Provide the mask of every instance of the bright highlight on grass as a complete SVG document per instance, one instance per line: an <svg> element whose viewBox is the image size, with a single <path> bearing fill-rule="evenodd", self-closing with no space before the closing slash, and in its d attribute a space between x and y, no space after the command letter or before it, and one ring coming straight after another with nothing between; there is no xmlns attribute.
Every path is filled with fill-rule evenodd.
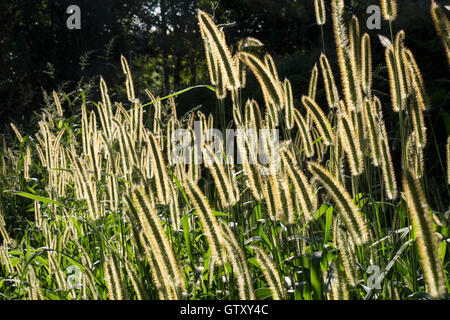
<svg viewBox="0 0 450 320"><path fill-rule="evenodd" d="M54 92L52 109L42 112L34 136L25 135L21 127L11 124L10 135L16 143L1 141L0 158L0 299L192 299L275 299L315 300L448 298L449 287L448 210L450 175L450 137L444 147L437 144L432 127L426 127L426 116L432 107L416 55L404 45L414 40L400 30L380 53L373 51L374 43L356 16L346 14L344 0L314 1L314 15L323 35L327 12L331 12L331 21L338 58L336 68L328 51L320 53L304 78L311 79L304 88L295 88L289 79L280 80L281 70L257 38L244 38L236 44L227 43L223 28L207 13L199 10L197 16L211 84L199 85L157 98L147 89L147 98L139 97L125 56L120 59L127 101L115 102L104 78L99 79L99 102L91 103L82 99L79 114L69 116L61 94ZM197 108L181 115L175 100L179 94L200 89L217 97L218 106L216 115ZM448 20L443 10L432 0L431 15L448 57ZM239 137L231 155L219 152L215 142L225 149L231 138L215 139L211 129L255 132L254 140L249 134ZM442 169L442 186L428 179L424 157L430 153L436 157L436 166ZM381 1L383 16L391 28L398 15L396 1ZM249 77L259 86L263 101L241 98ZM173 154L187 137L192 143L181 149L180 158L193 160L200 156L208 161L175 161ZM380 270L378 287L373 286L372 270ZM271 143L270 129L279 134L277 143ZM371 62L376 59L384 65L379 69ZM397 127L387 120L392 118L399 121ZM174 135L182 130L186 137Z"/></svg>

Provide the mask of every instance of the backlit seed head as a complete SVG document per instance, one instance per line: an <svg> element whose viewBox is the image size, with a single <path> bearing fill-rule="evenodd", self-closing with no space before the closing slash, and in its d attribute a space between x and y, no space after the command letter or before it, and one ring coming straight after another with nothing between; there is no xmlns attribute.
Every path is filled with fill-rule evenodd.
<svg viewBox="0 0 450 320"><path fill-rule="evenodd" d="M396 19L397 15L397 7L396 0L380 0L382 10L383 18L388 21L393 21Z"/></svg>
<svg viewBox="0 0 450 320"><path fill-rule="evenodd" d="M209 15L199 9L197 16L201 29L212 49L214 58L218 61L219 69L221 69L223 80L227 88L231 90L237 89L240 87L239 78L236 66L232 58L231 53L226 44L224 34L213 21Z"/></svg>
<svg viewBox="0 0 450 320"><path fill-rule="evenodd" d="M315 176L330 195L336 203L339 208L339 212L344 221L349 232L355 244L360 245L366 243L369 239L369 237L366 224L362 218L361 214L355 205L349 193L345 189L328 170L318 163L309 161L308 166L309 171Z"/></svg>
<svg viewBox="0 0 450 320"><path fill-rule="evenodd" d="M448 61L450 66L450 23L444 10L433 0L431 2L431 15L433 19L434 25L436 29L438 34L440 37L444 47Z"/></svg>
<svg viewBox="0 0 450 320"><path fill-rule="evenodd" d="M316 21L318 25L324 25L326 22L326 12L324 2L323 0L314 0L314 4L315 10Z"/></svg>
<svg viewBox="0 0 450 320"><path fill-rule="evenodd" d="M305 107L312 116L313 119L319 132L323 138L324 144L328 145L333 141L333 135L330 123L321 109L314 100L313 100L308 96L302 96L302 102Z"/></svg>
<svg viewBox="0 0 450 320"><path fill-rule="evenodd" d="M441 298L447 293L442 262L439 256L439 245L435 233L432 219L431 218L431 211L426 200L420 181L414 177L414 173L410 170L406 170L403 174L403 187L405 191L406 199L414 230L415 230L420 262L424 272L424 276L427 290L432 297Z"/></svg>
<svg viewBox="0 0 450 320"><path fill-rule="evenodd" d="M326 56L322 53L320 57L320 63L326 94L327 101L330 108L334 108L337 106L339 99L339 94L337 89L332 71L328 60Z"/></svg>

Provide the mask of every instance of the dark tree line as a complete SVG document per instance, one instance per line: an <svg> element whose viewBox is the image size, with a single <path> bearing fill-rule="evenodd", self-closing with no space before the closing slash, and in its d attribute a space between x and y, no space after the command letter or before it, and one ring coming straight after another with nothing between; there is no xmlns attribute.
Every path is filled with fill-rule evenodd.
<svg viewBox="0 0 450 320"><path fill-rule="evenodd" d="M158 96L190 85L208 82L202 44L196 19L196 9L200 8L213 15L217 23L227 23L225 30L228 43L235 44L241 37L252 36L258 38L265 44L264 50L272 54L279 68L280 76L289 78L293 84L294 92L297 98L306 88L310 72L322 51L321 30L315 23L313 1L287 0L167 0L59 0L12 0L0 2L0 122L18 121L24 123L31 117L33 111L45 106L45 92L49 93L53 90L71 92L80 88L92 88L94 102L99 75L103 76L115 93L123 94L123 78L119 62L120 55L124 55L130 64L138 92L143 94L144 89L149 89ZM448 90L448 75L442 49L431 22L428 5L423 0L410 1L399 1L399 18L395 26L396 30L405 29L407 36L407 43L416 54L431 94L438 101L443 101ZM366 9L369 4L378 4L379 0L354 1L346 0L348 19L354 12L360 19L362 32L369 31L365 29ZM370 31L372 37L374 54L374 67L384 65L382 48L376 37L377 33L388 35L387 24L383 23L383 29ZM67 30L67 7L73 3L81 8L81 30ZM329 11L327 15L328 22L324 30L327 54L333 62L335 51ZM202 98L192 93L183 98L189 107L201 102ZM257 87L250 78L248 92L253 95L258 95ZM385 71L381 70L377 76L383 77ZM337 76L337 67L334 61L334 68Z"/></svg>

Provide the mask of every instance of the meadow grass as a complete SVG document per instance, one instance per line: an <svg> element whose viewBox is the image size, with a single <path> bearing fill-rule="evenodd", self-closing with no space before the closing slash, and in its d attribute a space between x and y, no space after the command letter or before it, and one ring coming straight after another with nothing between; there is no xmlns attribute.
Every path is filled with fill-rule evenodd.
<svg viewBox="0 0 450 320"><path fill-rule="evenodd" d="M353 16L347 25L344 19L344 0L332 0L330 9L340 70L333 70L324 51L311 72L309 85L301 99L294 99L289 79L280 80L274 59L268 54L261 56L251 50L263 44L255 38L242 39L234 49L226 42L225 34L207 13L198 10L199 26L203 41L211 86L205 86L216 93L218 111L215 115L193 110L179 117L175 97L192 88L161 98L146 90L150 102L142 104L135 91L131 72L125 57L121 58L128 102L112 102L105 79L99 81L101 101L88 103L82 93L74 99L53 92L54 105L43 111L35 135L23 135L15 124L11 124L14 142L3 140L0 152L0 299L293 299L297 300L398 299L441 299L449 297L449 212L436 211L426 196L428 188L423 158L431 141L424 119L429 103L421 72L412 51L405 46L405 33L400 30L394 39L392 31L397 15L396 1L381 1L383 17L389 24L392 37L384 52L391 106L383 106L375 94L378 78L373 78L371 39L367 32L361 36L358 18ZM212 149L208 129L277 129L281 135L279 149L274 147L267 136L256 134L262 142L257 148L249 135L236 141L242 163L223 162L224 155ZM183 158L193 160L199 154L210 160L205 163L177 163L172 153L178 141L172 135L178 129L184 129L197 143L182 152ZM431 14L448 56L448 21L443 10L433 0ZM398 114L402 156L397 159L392 154L392 138L398 134L387 130L383 119L387 113ZM242 91L250 74L256 77L264 98L261 106L254 100L242 101ZM438 165L450 185L450 137ZM323 1L314 1L316 20L323 33L327 9ZM81 114L66 116L65 106L81 102ZM258 157L263 152L270 161L264 164ZM196 135L194 121L200 122L200 136ZM335 79L335 73L340 75L341 93ZM449 206L449 196L442 201ZM447 183L442 189L450 193ZM228 115L234 120L226 124Z"/></svg>

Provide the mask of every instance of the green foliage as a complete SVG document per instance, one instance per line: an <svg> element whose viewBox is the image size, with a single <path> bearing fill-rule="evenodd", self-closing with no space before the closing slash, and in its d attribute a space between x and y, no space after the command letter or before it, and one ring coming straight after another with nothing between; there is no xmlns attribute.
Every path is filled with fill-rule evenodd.
<svg viewBox="0 0 450 320"><path fill-rule="evenodd" d="M289 126L279 117L281 137L290 154L280 175L272 179L258 176L258 188L250 186L248 171L259 167L234 165L219 167L231 180L224 192L232 192L235 200L225 204L221 201L211 173L203 167L192 164L181 167L170 162L168 134L170 120L179 128L192 129L192 121L199 120L205 125L228 127L227 117L243 109L245 89L232 89L228 98L216 102L217 113L211 119L194 109L183 115L176 103L189 92L208 99L216 89L209 85L186 86L196 77L207 79L181 67L179 76L163 77L158 72L135 76L136 96L143 97L142 88L163 87L168 93L163 95L127 101L124 88L113 99L124 103L110 104L105 83L101 103L91 103L87 97L92 86L81 86L81 91L59 95L65 115L60 116L51 100L38 117L39 131L31 135L23 132L19 141L11 135L2 142L0 153L0 299L110 299L119 298L142 299L236 299L245 296L268 300L277 296L298 300L349 298L386 300L431 298L424 274L424 264L416 238L417 227L412 228L411 203L426 221L427 238L437 239L433 259L441 259L447 293L449 288L448 203L450 193L448 186L410 175L399 192L414 188L421 192L409 192L408 202L402 197L386 199L383 172L371 163L369 142L342 100L339 108L321 109L326 99L319 71L316 98L306 98L304 107L297 98L293 102L312 136L314 155L306 157L302 140L295 138L299 128ZM135 64L147 71L160 63L164 73L178 63L185 63L179 44L172 48L163 47L183 31L166 34L152 60L143 55L135 59ZM326 164L345 157L336 141L341 141L337 112L346 113L347 141L358 129L362 140L348 152L361 153L360 174L351 176L348 161L335 166ZM177 11L194 6L184 1L158 15L151 11L154 1L149 1L144 23L155 23L163 34L168 26L164 19L177 20ZM444 150L430 127L429 149L442 154L430 170L445 176ZM386 152L392 149L392 137L398 137L400 130L412 130L412 125L399 128L389 126L389 135L383 130L382 142ZM271 214L272 206L292 211L293 221L281 222ZM259 66L272 86L277 87L274 67ZM292 1L286 1L288 22L301 15ZM391 180L401 173L402 160L394 156ZM272 106L272 112L282 113L283 90L279 90L279 106ZM295 190L305 190L309 205L302 204ZM386 110L376 110L377 123L384 126L382 114L391 114ZM380 76L373 76L374 93L379 82L388 83ZM274 186L284 192L282 200L273 196ZM223 17L225 8L238 5L228 4L217 10L217 17ZM252 62L264 61L257 48ZM294 92L308 87L307 80L301 88L292 80ZM270 10L273 2L262 1L267 5L254 10ZM326 123L326 134L317 129L318 123ZM311 69L309 65L301 75L308 80ZM293 205L277 204L290 196ZM448 123L448 114L442 110L444 122ZM314 211L306 215L301 206ZM255 125L248 116L245 125ZM285 178L288 173L298 186ZM307 19L314 20L313 9ZM166 60L162 58L161 52L168 53ZM253 8L254 2L250 1L246 5ZM416 54L420 66L420 55Z"/></svg>

